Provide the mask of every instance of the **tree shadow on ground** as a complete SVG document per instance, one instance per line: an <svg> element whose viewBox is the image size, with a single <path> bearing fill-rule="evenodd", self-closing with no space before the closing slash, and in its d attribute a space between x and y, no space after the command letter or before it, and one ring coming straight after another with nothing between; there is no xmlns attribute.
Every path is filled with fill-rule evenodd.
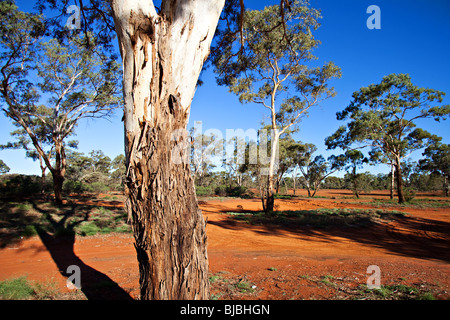
<svg viewBox="0 0 450 320"><path fill-rule="evenodd" d="M32 206L28 203L15 203L17 202L2 199L0 202L0 248L5 248L6 246L15 244L21 241L22 238L32 235L34 233L32 226L37 223L39 219L36 215L30 215L29 210Z"/></svg>
<svg viewBox="0 0 450 320"><path fill-rule="evenodd" d="M33 201L32 205L35 210L41 213L43 217L51 225L52 233L40 224L35 225L36 230L41 240L53 259L62 275L67 278L71 276L73 271L68 273L68 267L74 265L80 267L81 283L81 290L89 300L132 300L131 296L107 275L91 267L83 262L74 252L75 234L74 228L83 221L87 221L90 210L79 205L75 204L61 206L57 214L60 218L58 221L53 218L54 212L50 209L44 209ZM78 219L68 219L73 217L78 215Z"/></svg>
<svg viewBox="0 0 450 320"><path fill-rule="evenodd" d="M384 249L401 256L430 260L434 260L450 263L450 223L437 220L417 217L396 215L388 220L368 221L355 225L330 225L298 222L300 221L295 219L270 219L253 221L234 215L225 215L221 220L208 220L206 223L232 230L249 230L256 233L266 235L292 236L305 241L319 241L329 243L331 247L338 240L336 237L355 241L376 248ZM254 211L238 210L242 214L255 215ZM224 214L230 210L223 210Z"/></svg>

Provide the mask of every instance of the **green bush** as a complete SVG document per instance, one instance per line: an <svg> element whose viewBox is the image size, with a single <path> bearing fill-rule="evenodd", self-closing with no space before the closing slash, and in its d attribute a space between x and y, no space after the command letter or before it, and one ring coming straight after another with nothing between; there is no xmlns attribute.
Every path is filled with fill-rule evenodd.
<svg viewBox="0 0 450 320"><path fill-rule="evenodd" d="M199 196L209 196L214 195L214 193L211 187L196 186L196 195Z"/></svg>
<svg viewBox="0 0 450 320"><path fill-rule="evenodd" d="M214 191L215 191L215 195L222 197L228 196L227 195L227 187L222 185L221 186L217 186Z"/></svg>
<svg viewBox="0 0 450 320"><path fill-rule="evenodd" d="M27 225L24 229L23 233L21 234L25 237L31 237L38 234L36 229L34 225Z"/></svg>
<svg viewBox="0 0 450 320"><path fill-rule="evenodd" d="M221 185L215 188L215 194L219 196L226 197L224 196L235 197L241 197L245 196L247 192L247 188L242 186L235 186L233 187Z"/></svg>
<svg viewBox="0 0 450 320"><path fill-rule="evenodd" d="M405 188L404 188L403 192L405 201L408 202L412 201L415 197L416 195L416 191L413 189L409 187Z"/></svg>
<svg viewBox="0 0 450 320"><path fill-rule="evenodd" d="M63 190L64 192L69 194L71 193L75 193L79 194L83 193L86 189L83 183L79 181L70 180L66 180L63 184Z"/></svg>
<svg viewBox="0 0 450 320"><path fill-rule="evenodd" d="M91 222L84 222L79 226L78 231L79 233L84 236L88 236L97 234L100 230L100 229L95 223Z"/></svg>
<svg viewBox="0 0 450 320"><path fill-rule="evenodd" d="M40 193L41 189L41 179L39 176L31 175L9 174L5 174L0 176L0 192L2 196L11 197L18 197L29 196Z"/></svg>
<svg viewBox="0 0 450 320"><path fill-rule="evenodd" d="M238 186L234 187L229 187L227 188L227 192L228 196L235 197L239 197L243 196L246 193L247 189L248 188L241 186Z"/></svg>
<svg viewBox="0 0 450 320"><path fill-rule="evenodd" d="M105 193L109 191L109 187L104 183L102 182L92 182L94 183L86 184L85 187L87 192L97 193Z"/></svg>

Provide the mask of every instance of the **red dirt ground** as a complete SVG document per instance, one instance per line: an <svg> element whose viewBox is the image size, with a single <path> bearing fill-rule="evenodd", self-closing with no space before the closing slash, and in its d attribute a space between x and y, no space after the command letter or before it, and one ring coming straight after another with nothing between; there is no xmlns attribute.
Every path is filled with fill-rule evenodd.
<svg viewBox="0 0 450 320"><path fill-rule="evenodd" d="M366 227L327 228L301 227L296 229L273 226L259 226L232 219L224 213L261 210L260 199L242 199L220 200L199 201L207 224L209 265L212 278L211 293L213 298L226 299L339 299L372 298L372 296L362 294L358 286L365 285L369 276L366 272L368 265L380 266L382 286L403 285L416 288L422 292L431 292L437 299L450 299L450 212L448 208L382 208L408 212L407 216ZM0 249L0 280L26 275L30 280L43 281L53 280L60 290L67 293L66 299L79 299L66 286L65 267L74 263L81 268L83 298L93 299L124 298L139 299L138 280L138 267L131 234L111 234L76 238L74 243L61 240L47 241L36 236ZM342 195L352 197L351 192L339 190L322 190L319 195L331 197L324 199L311 199L275 200L279 210L303 210L340 207L351 208L372 208L360 202L367 200L342 199ZM104 206L122 206L122 202L103 200ZM247 283L252 289L238 289L237 283ZM374 192L371 197L386 198L386 193Z"/></svg>

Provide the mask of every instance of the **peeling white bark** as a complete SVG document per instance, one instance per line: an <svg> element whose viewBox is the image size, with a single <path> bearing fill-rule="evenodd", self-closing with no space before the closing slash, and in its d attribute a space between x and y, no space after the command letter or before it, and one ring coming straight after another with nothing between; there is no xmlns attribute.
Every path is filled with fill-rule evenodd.
<svg viewBox="0 0 450 320"><path fill-rule="evenodd" d="M171 159L184 141L172 138L173 133L180 129L186 129L191 104L200 72L209 53L209 49L225 0L167 0L162 2L161 11L157 13L151 1L111 0L123 63L125 142L127 162L126 192L127 196L126 208L132 220L140 272L141 295L142 299L209 299L208 266L206 243L205 223L197 204L194 186L188 165L174 163Z"/></svg>
<svg viewBox="0 0 450 320"><path fill-rule="evenodd" d="M123 63L124 70L125 124L126 131L137 133L140 129L138 124L147 121L154 122L156 117L155 102L161 101L168 98L164 94L178 94L178 102L184 112L188 112L195 92L196 84L204 62L208 56L210 46L221 11L224 5L224 0L182 0L162 1L161 16L157 14L152 1L120 0L111 0ZM152 91L151 82L158 70L162 66L163 78L160 86L171 86L166 92L159 87L162 96L154 97L158 94ZM147 33L150 29L153 34L150 39Z"/></svg>

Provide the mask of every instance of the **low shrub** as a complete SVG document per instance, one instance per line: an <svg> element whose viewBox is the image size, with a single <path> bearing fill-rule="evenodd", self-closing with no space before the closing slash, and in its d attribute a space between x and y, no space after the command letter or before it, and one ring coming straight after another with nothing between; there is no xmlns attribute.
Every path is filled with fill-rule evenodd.
<svg viewBox="0 0 450 320"><path fill-rule="evenodd" d="M231 197L246 197L247 195L247 188L242 186L228 186L220 185L215 188L215 193L217 196L226 197L226 196Z"/></svg>
<svg viewBox="0 0 450 320"><path fill-rule="evenodd" d="M210 196L214 195L214 192L212 188L210 187L196 186L196 195L199 196Z"/></svg>
<svg viewBox="0 0 450 320"><path fill-rule="evenodd" d="M41 177L33 175L7 174L5 174L0 176L0 194L4 197L20 197L29 196L41 193L41 184L42 182Z"/></svg>
<svg viewBox="0 0 450 320"><path fill-rule="evenodd" d="M81 194L82 193L86 190L85 186L82 182L78 181L70 180L65 180L63 184L63 192L64 192L68 194L73 193Z"/></svg>
<svg viewBox="0 0 450 320"><path fill-rule="evenodd" d="M414 189L407 187L408 188L404 188L403 192L404 198L406 202L410 202L414 199L416 195L416 191Z"/></svg>
<svg viewBox="0 0 450 320"><path fill-rule="evenodd" d="M110 188L104 183L102 182L92 182L94 183L86 184L85 183L85 188L87 192L90 192L98 194L100 193L104 193L108 192Z"/></svg>

